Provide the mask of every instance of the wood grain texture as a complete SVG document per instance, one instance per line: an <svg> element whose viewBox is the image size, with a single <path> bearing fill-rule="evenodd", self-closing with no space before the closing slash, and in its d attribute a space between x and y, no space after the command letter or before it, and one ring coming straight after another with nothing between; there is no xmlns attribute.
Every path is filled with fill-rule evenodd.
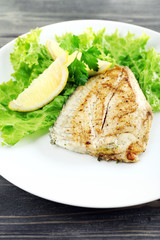
<svg viewBox="0 0 160 240"><path fill-rule="evenodd" d="M0 239L79 239L146 239L160 239L160 201L157 201L140 206L130 208L116 209L93 209L73 207L64 205L41 199L23 191L9 183L1 177L0 184L0 191L1 195L0 202Z"/></svg>
<svg viewBox="0 0 160 240"><path fill-rule="evenodd" d="M39 27L58 22L79 19L100 19L113 20L136 24L153 29L153 30L160 31L160 25L159 27L160 19L160 7L159 0L131 0L133 1L125 0L68 0L6 0L0 0L0 42L1 46L7 42L21 34L27 32L32 28Z"/></svg>
<svg viewBox="0 0 160 240"><path fill-rule="evenodd" d="M142 239L160 239L160 200L140 206L130 208L116 209L93 209L73 207L48 201L34 196L16 187L1 177L0 178L0 239L22 239L20 240L31 239L37 240L44 239L111 239L115 240ZM160 4L159 0L107 0L22 0L0 0L0 47L20 35L34 28L39 27L58 22L76 19L103 19L120 21L144 26L160 32Z"/></svg>

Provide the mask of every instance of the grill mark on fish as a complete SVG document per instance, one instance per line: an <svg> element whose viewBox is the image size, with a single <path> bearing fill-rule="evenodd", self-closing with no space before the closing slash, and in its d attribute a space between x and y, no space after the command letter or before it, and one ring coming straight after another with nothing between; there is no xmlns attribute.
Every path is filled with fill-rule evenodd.
<svg viewBox="0 0 160 240"><path fill-rule="evenodd" d="M105 114L103 122L101 128L101 130L103 130L104 124L105 124L108 112L109 105L111 100L113 97L115 93L113 93L107 105L106 113Z"/></svg>
<svg viewBox="0 0 160 240"><path fill-rule="evenodd" d="M144 152L147 145L152 118L152 111L150 106L146 100L132 72L126 67L117 67L110 69L101 75L90 78L85 86L78 87L77 89L69 99L60 114L52 129L50 130L52 142L60 146L70 150L82 153L85 153L108 160L117 160L127 162L134 162L138 160L138 155L143 152ZM112 146L109 145L113 142Z"/></svg>
<svg viewBox="0 0 160 240"><path fill-rule="evenodd" d="M122 76L123 76L124 68L122 68L122 70L120 74L119 73L118 81L118 85L115 89L115 90L109 100L107 106L105 114L101 128L102 131L104 126L104 125L106 121L107 116L110 103L118 88L121 82Z"/></svg>

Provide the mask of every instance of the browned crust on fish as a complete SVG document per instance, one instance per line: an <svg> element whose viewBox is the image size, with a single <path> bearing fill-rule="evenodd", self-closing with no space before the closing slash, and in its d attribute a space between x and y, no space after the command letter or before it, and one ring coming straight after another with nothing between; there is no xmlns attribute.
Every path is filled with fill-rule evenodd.
<svg viewBox="0 0 160 240"><path fill-rule="evenodd" d="M117 66L111 69L110 69L104 73L90 79L85 85L78 88L68 101L61 113L55 125L51 131L51 136L54 135L56 144L71 150L89 154L97 157L100 159L111 160L115 160L127 162L134 162L138 161L138 155L145 151L147 144L153 116L151 107L145 98L133 74L129 68ZM66 122L66 128L64 125L63 117L67 115L68 112L68 116L69 122ZM65 136L62 138L56 134L57 128L60 135ZM67 110L71 109L72 103L73 101L73 107L71 113ZM64 140L66 134L66 146L64 146ZM63 132L58 129L63 127ZM61 145L60 138L63 140Z"/></svg>

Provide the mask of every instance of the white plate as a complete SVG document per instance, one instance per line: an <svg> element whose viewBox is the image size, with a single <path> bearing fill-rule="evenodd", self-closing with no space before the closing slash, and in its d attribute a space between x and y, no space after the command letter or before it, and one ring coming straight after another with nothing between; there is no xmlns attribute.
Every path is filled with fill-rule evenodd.
<svg viewBox="0 0 160 240"><path fill-rule="evenodd" d="M1 147L0 165L0 169L2 176L17 186L27 191L43 198L62 203L78 206L102 208L120 207L129 206L145 203L160 198L160 157L159 153L160 139L160 114L154 114L154 118L148 146L146 152L140 156L140 162L133 164L129 164L110 162L103 161L99 162L93 157L76 153L54 146L50 145L50 140L48 134L46 134L37 138L33 137L29 137L21 141L13 147ZM71 31L75 34L81 33L86 27L92 27L96 31L106 26L108 34L114 32L117 27L122 34L126 34L128 30L139 35L144 31L150 36L149 45L155 47L160 53L160 34L156 32L136 26L118 22L94 20L80 20L60 23L51 25L44 27L41 36L41 42L44 43L48 39L52 39L55 34L60 35L67 31ZM12 68L10 64L9 55L13 48L13 41L0 49L0 80L9 81Z"/></svg>

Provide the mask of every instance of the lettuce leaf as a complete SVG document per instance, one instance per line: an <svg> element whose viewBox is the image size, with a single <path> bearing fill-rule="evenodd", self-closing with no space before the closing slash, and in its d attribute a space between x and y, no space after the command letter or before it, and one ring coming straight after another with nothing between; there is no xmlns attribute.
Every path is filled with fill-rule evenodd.
<svg viewBox="0 0 160 240"><path fill-rule="evenodd" d="M7 82L0 85L0 126L2 143L12 145L16 144L19 140L25 136L41 130L46 129L53 125L59 114L64 104L68 98L74 91L78 85L84 85L88 76L84 66L84 61L92 68L96 68L96 58L93 59L94 53L87 50L90 49L96 49L96 57L112 62L113 66L116 64L130 67L135 75L144 94L151 105L154 112L160 111L160 54L153 49L147 49L146 46L149 36L144 33L141 36L137 37L129 32L126 36L121 36L117 29L112 35L105 34L105 27L96 33L91 28L87 28L85 32L77 36L76 36L71 33L66 33L60 37L56 35L56 38L63 48L69 50L70 54L76 50L83 52L84 54L80 62L76 59L69 67L69 78L66 86L59 96L41 109L31 112L23 113L12 111L8 108L8 104L12 99L16 99L19 93L23 91L27 86L53 62L45 47L39 43L39 38L41 30L37 29L33 30L26 36L17 38L13 53L11 53L10 58L14 71L12 75L12 79Z"/></svg>
<svg viewBox="0 0 160 240"><path fill-rule="evenodd" d="M2 133L1 138L2 136L3 142L3 143L11 145L13 145L19 141L19 140L25 136L49 127L52 125L58 116L67 98L60 95L53 100L55 101L53 101L41 109L36 111L25 113L20 113L12 111L11 111L2 105L0 105L0 129Z"/></svg>
<svg viewBox="0 0 160 240"><path fill-rule="evenodd" d="M8 104L12 99L16 99L19 93L23 91L32 81L34 79L46 69L53 61L50 57L44 45L39 44L39 40L40 30L36 29L26 36L24 37L20 37L16 40L14 51L11 55L11 62L15 71L12 75L14 78L14 80L12 79L6 83L2 83L0 86L0 126L2 142L5 144L13 145L25 136L40 130L48 128L54 123L68 97L67 93L58 96L50 103L42 108L36 111L24 113L12 111L8 108Z"/></svg>
<svg viewBox="0 0 160 240"><path fill-rule="evenodd" d="M109 54L111 58L115 59L115 63L119 65L128 66L133 72L146 98L152 107L153 112L160 111L160 54L156 52L153 48L148 50L146 49L146 45L150 37L144 33L139 37L135 38L135 35L129 32L125 37L121 37L119 32L117 30L114 34L110 35L105 35L104 37L106 42L103 46L103 50L105 54Z"/></svg>
<svg viewBox="0 0 160 240"><path fill-rule="evenodd" d="M146 97L146 98L151 105L154 112L156 112L160 111L160 54L158 53L152 48L146 54L144 67L141 72L139 78L139 82L140 86L144 93Z"/></svg>

